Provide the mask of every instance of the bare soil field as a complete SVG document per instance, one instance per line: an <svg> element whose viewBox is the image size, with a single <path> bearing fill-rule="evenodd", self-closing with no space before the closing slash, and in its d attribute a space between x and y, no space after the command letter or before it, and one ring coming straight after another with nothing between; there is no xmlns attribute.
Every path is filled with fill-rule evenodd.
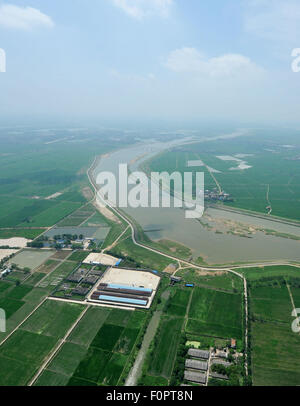
<svg viewBox="0 0 300 406"><path fill-rule="evenodd" d="M0 246L6 246L14 248L16 247L21 248L23 248L27 246L27 242L28 242L32 241L25 238L19 237L13 237L15 238L4 239L0 239Z"/></svg>
<svg viewBox="0 0 300 406"><path fill-rule="evenodd" d="M19 250L9 249L0 249L0 261L5 258L17 252Z"/></svg>

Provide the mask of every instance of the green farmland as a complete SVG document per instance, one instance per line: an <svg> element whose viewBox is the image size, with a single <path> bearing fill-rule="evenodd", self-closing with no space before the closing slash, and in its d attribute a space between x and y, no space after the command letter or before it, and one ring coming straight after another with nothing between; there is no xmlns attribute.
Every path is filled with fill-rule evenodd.
<svg viewBox="0 0 300 406"><path fill-rule="evenodd" d="M41 364L51 352L57 343L76 320L84 308L79 305L63 303L51 301L47 301L14 333L8 339L5 343L0 346L1 369L0 380L0 385L26 385L38 369Z"/></svg>
<svg viewBox="0 0 300 406"><path fill-rule="evenodd" d="M47 386L58 385L58 386L73 385L77 386L102 385L122 385L126 376L125 370L127 365L135 355L135 348L146 320L146 313L142 311L129 311L105 308L91 307L88 310L72 332L58 353L39 377L35 384L38 385L44 385L47 381Z"/></svg>
<svg viewBox="0 0 300 406"><path fill-rule="evenodd" d="M192 299L188 317L187 332L191 334L209 335L222 338L231 338L242 339L242 330L243 308L242 296L239 294L234 294L201 288L194 288Z"/></svg>
<svg viewBox="0 0 300 406"><path fill-rule="evenodd" d="M272 215L300 220L300 178L297 157L297 150L299 146L299 141L297 137L290 135L291 144L295 145L297 149L288 149L283 147L280 142L280 136L268 135L267 131L256 137L249 136L239 137L238 139L210 141L204 143L181 146L174 150L166 152L155 157L145 165L147 171L167 171L171 173L175 171L183 172L189 170L186 163L190 160L201 160L208 166L213 169L214 178L206 167L202 166L197 168L205 173L205 189L212 189L216 187L215 178L225 191L233 196L234 202L226 204L232 207L240 208L263 213L267 212L266 207L271 201L272 209ZM242 158L250 168L243 170L236 170L237 164L234 160L221 160L218 156L230 156L236 159L241 154L247 154ZM266 195L269 189L269 201Z"/></svg>
<svg viewBox="0 0 300 406"><path fill-rule="evenodd" d="M154 338L152 341L144 363L142 374L139 380L139 385L153 385L157 386L170 384L174 371L178 349L182 343L189 340L194 341L199 341L201 344L201 348L208 348L211 346L226 346L230 338L236 338L237 342L238 348L243 349L243 309L242 294L226 293L222 291L214 289L214 290L203 287L187 288L173 287L166 290L170 294L168 299L162 303L162 311L156 312L155 318L160 314L160 322Z"/></svg>
<svg viewBox="0 0 300 406"><path fill-rule="evenodd" d="M292 302L288 288L284 279L273 277L263 278L251 283L250 288L250 332L252 373L253 385L268 386L278 385L282 386L299 385L300 381L300 375L299 370L300 364L299 360L300 352L300 336L292 331L292 322L294 319L291 315L293 308ZM288 285L294 284L289 288L296 307L299 305L300 291L298 283L298 279L290 279Z"/></svg>

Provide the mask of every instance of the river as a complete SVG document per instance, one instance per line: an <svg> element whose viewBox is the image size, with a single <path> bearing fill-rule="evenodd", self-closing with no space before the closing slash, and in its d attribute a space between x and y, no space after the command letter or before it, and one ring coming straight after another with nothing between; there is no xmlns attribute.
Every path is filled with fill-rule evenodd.
<svg viewBox="0 0 300 406"><path fill-rule="evenodd" d="M189 247L192 251L193 258L202 257L208 265L213 265L245 262L278 261L300 261L300 241L290 239L272 235L267 235L260 229L267 229L300 237L300 227L273 221L267 218L258 218L250 215L231 212L220 209L210 208L206 209L203 220L213 223L214 227L206 227L195 219L186 219L184 210L177 208L127 208L122 210L136 220L153 240L167 239L175 241ZM118 174L119 164L127 163L131 171L137 170L140 165L150 158L166 150L191 141L184 139L166 143L155 141L134 145L129 148L121 149L103 157L95 168L93 175L95 180L100 172L109 171ZM224 232L224 227L226 223L240 225L245 228L252 226L256 230L249 236L234 235L229 232ZM205 138L196 142L205 142L209 140Z"/></svg>

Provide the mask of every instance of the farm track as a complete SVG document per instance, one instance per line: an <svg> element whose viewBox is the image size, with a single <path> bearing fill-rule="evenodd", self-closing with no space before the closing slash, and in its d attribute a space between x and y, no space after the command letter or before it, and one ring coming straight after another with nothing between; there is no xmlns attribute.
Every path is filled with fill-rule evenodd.
<svg viewBox="0 0 300 406"><path fill-rule="evenodd" d="M22 320L7 336L0 342L0 346L1 346L11 337L13 333L19 329L27 320L28 319L29 319L31 315L35 313L35 312L47 299L47 297L46 297L27 315L25 319Z"/></svg>
<svg viewBox="0 0 300 406"><path fill-rule="evenodd" d="M32 386L36 381L45 369L53 359L58 352L66 341L72 332L89 309L88 305L82 312L62 339L59 340L53 351L49 354L44 362L37 372L28 384L27 386Z"/></svg>

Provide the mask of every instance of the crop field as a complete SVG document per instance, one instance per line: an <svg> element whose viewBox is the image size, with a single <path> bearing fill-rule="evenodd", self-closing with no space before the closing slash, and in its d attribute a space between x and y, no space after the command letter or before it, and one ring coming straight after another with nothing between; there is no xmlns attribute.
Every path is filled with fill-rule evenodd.
<svg viewBox="0 0 300 406"><path fill-rule="evenodd" d="M72 261L68 261L70 262L64 262L56 269L42 280L38 285L40 287L52 287L52 289L60 284L63 279L67 276L77 267L77 263Z"/></svg>
<svg viewBox="0 0 300 406"><path fill-rule="evenodd" d="M26 385L45 358L49 355L59 339L63 337L71 326L79 316L83 309L81 305L50 301L46 301L10 338L0 346L1 371L0 376L0 385Z"/></svg>
<svg viewBox="0 0 300 406"><path fill-rule="evenodd" d="M291 329L291 325L292 317L289 323L263 322L256 322L252 323L252 351L253 385L274 386L288 386L299 385L300 381L300 375L299 371L300 363L300 338L299 334L295 334Z"/></svg>
<svg viewBox="0 0 300 406"><path fill-rule="evenodd" d="M96 212L94 207L91 205L86 205L75 211L73 213L62 220L56 225L59 227L77 227L88 220L90 218L94 216Z"/></svg>
<svg viewBox="0 0 300 406"><path fill-rule="evenodd" d="M30 277L25 280L27 285L34 286L38 284L38 282L42 280L45 276L45 275L46 274L35 271Z"/></svg>
<svg viewBox="0 0 300 406"><path fill-rule="evenodd" d="M95 308L90 307L82 318L58 353L43 372L35 384L38 385L44 385L46 381L48 386L57 385L61 386L70 385L119 385L123 383L120 380L123 372L126 365L133 355L138 337L146 319L146 313L141 311L128 311L116 309L103 308L99 307Z"/></svg>
<svg viewBox="0 0 300 406"><path fill-rule="evenodd" d="M156 317L160 317L160 321L155 335L152 341L145 360L143 369L143 373L139 380L139 384L144 385L168 385L171 376L175 361L178 346L181 335L183 329L184 319L192 291L174 287L170 292L169 298L164 300L161 315L159 316L160 313L156 313Z"/></svg>
<svg viewBox="0 0 300 406"><path fill-rule="evenodd" d="M40 302L49 294L49 290L34 287L35 283L30 279L35 277L35 273L33 276L26 280L26 283L15 287L15 283L10 282L6 279L5 281L0 280L0 307L4 309L6 313L7 323L7 333L1 334L0 343L17 325L23 321L25 317L29 315ZM36 274L39 275L45 276L42 274Z"/></svg>
<svg viewBox="0 0 300 406"><path fill-rule="evenodd" d="M267 212L266 208L271 202L272 210L272 215L300 220L300 175L298 169L299 140L291 135L291 143L294 147L288 149L283 147L278 138L272 138L267 134L260 134L260 137L249 136L239 137L238 139L210 141L204 143L182 146L173 151L167 152L156 157L151 161L147 163L147 170L156 171L183 172L189 170L186 163L190 160L202 160L206 166L214 169L213 177L204 165L194 169L205 173L205 189L211 189L216 186L215 178L225 192L229 193L234 197L234 202L225 204L235 207L265 213ZM239 162L235 159L243 160L249 168L245 169L238 169ZM232 160L222 160L218 156L230 156ZM286 133L284 138L289 139Z"/></svg>
<svg viewBox="0 0 300 406"><path fill-rule="evenodd" d="M243 283L242 279L230 273L218 273L214 274L213 272L207 273L199 271L195 269L187 269L177 272L176 276L181 276L185 282L190 283L201 286L210 288L214 288L231 292L242 291Z"/></svg>
<svg viewBox="0 0 300 406"><path fill-rule="evenodd" d="M145 267L150 269L163 271L170 263L170 260L158 254L149 251L141 247L135 245L132 241L130 235L130 229L124 235L124 237L119 242L111 251L112 255L120 258L124 257L128 260L132 259L142 267ZM107 241L104 243L107 244Z"/></svg>
<svg viewBox="0 0 300 406"><path fill-rule="evenodd" d="M254 385L300 385L299 360L300 336L292 331L291 324L294 319L291 314L293 307L287 286L283 283L279 284L274 277L274 280L270 279L256 281L250 288L250 309L251 331L252 376ZM290 289L295 302L295 307L299 303L300 293L299 287L292 286ZM279 268L275 270L279 273ZM283 268L283 272L287 271Z"/></svg>
<svg viewBox="0 0 300 406"><path fill-rule="evenodd" d="M24 297L26 297L32 289L32 286L28 285L22 285L16 286L12 283L5 282L0 280L0 308L5 309L7 320L22 307L25 303Z"/></svg>
<svg viewBox="0 0 300 406"><path fill-rule="evenodd" d="M255 287L251 288L251 309L253 316L255 319L268 321L272 320L282 322L286 322L289 318L291 314L291 302L287 288L285 286L281 287L263 287Z"/></svg>
<svg viewBox="0 0 300 406"><path fill-rule="evenodd" d="M268 278L280 276L289 277L300 277L300 268L295 266L296 267L284 265L282 266L270 266L249 268L239 269L239 273L243 273L247 280L252 281L263 278Z"/></svg>
<svg viewBox="0 0 300 406"><path fill-rule="evenodd" d="M74 303L62 302L52 300L48 300L22 325L22 329L33 333L60 338L66 334L69 326L71 326L78 317L84 308L83 306Z"/></svg>
<svg viewBox="0 0 300 406"><path fill-rule="evenodd" d="M51 260L53 259L53 260L57 259L58 260L63 260L67 258L70 254L70 251L66 250L67 251L62 250L58 250L60 251L57 251L52 255Z"/></svg>
<svg viewBox="0 0 300 406"><path fill-rule="evenodd" d="M84 260L89 254L89 253L85 251L81 251L79 250L74 252L70 255L69 260L79 262L85 261Z"/></svg>
<svg viewBox="0 0 300 406"><path fill-rule="evenodd" d="M34 269L38 267L53 255L54 251L42 250L32 250L26 249L17 254L12 260L11 262L15 264L21 268L29 268L33 270Z"/></svg>
<svg viewBox="0 0 300 406"><path fill-rule="evenodd" d="M53 130L53 134L44 133L41 137L34 129L23 128L19 134L7 136L5 131L1 131L0 182L0 228L7 227L37 227L52 226L83 205L88 196L84 197L82 191L89 186L86 171L97 153L102 154L112 150L121 145L115 141L111 142L107 139L107 135L99 131L89 135L91 141L83 146L83 142L70 142L70 133L66 130ZM89 217L80 215L78 221L83 222ZM71 140L83 135L74 134ZM65 224L76 226L80 224L76 220L74 224ZM59 148L56 142L52 144L53 139L59 142ZM57 193L61 193L55 197L49 198ZM125 145L129 140L120 143Z"/></svg>
<svg viewBox="0 0 300 406"><path fill-rule="evenodd" d="M242 339L242 295L222 292L219 291L196 287L193 292L192 300L189 312L189 317L187 325L187 332L192 334L209 335L224 338L231 338Z"/></svg>
<svg viewBox="0 0 300 406"><path fill-rule="evenodd" d="M44 274L47 274L51 272L54 268L60 264L60 262L56 260L48 259L36 270L36 272Z"/></svg>
<svg viewBox="0 0 300 406"><path fill-rule="evenodd" d="M44 230L42 229L22 229L17 228L13 229L0 229L0 239L9 239L15 237L21 237L33 240L34 239L44 232Z"/></svg>
<svg viewBox="0 0 300 406"><path fill-rule="evenodd" d="M300 308L300 291L299 287L297 288L292 286L291 288L290 286L291 293L294 301L295 307L296 308Z"/></svg>
<svg viewBox="0 0 300 406"><path fill-rule="evenodd" d="M191 292L192 291L186 290L178 289L174 292L176 293L170 297L166 304L164 311L167 314L171 316L175 316L184 317L186 313L186 309L190 298Z"/></svg>
<svg viewBox="0 0 300 406"><path fill-rule="evenodd" d="M105 227L106 226L107 228L108 224L107 219L101 214L98 212L96 212L96 213L87 219L82 225L82 226L87 227L97 226L101 225Z"/></svg>
<svg viewBox="0 0 300 406"><path fill-rule="evenodd" d="M155 339L155 344L152 358L149 367L149 374L155 376L159 376L168 379L170 378L177 349L179 339L183 322L183 318L181 317L171 318L163 316L161 321L158 333Z"/></svg>
<svg viewBox="0 0 300 406"><path fill-rule="evenodd" d="M238 348L242 349L243 345L243 336L242 295L213 290L204 287L186 288L177 286L168 289L170 296L162 302L160 313L161 313L159 326L149 348L143 368L143 373L139 380L139 384L144 385L169 385L175 364L179 344L183 338L185 342L189 340L201 342L201 348L206 348L217 345L227 345L229 338L236 338Z"/></svg>

